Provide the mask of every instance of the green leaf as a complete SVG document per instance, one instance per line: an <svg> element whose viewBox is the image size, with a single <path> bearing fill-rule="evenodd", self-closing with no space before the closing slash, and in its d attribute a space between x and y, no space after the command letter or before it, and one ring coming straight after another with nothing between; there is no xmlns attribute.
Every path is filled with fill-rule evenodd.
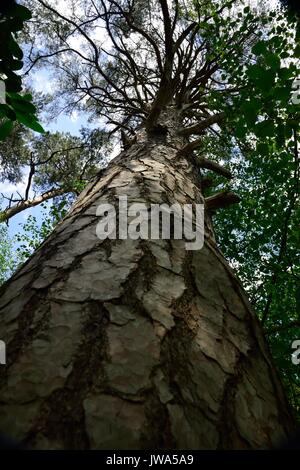
<svg viewBox="0 0 300 470"><path fill-rule="evenodd" d="M0 141L4 140L11 132L13 127L13 122L11 121L6 121L4 124L0 125Z"/></svg>
<svg viewBox="0 0 300 470"><path fill-rule="evenodd" d="M285 130L285 134L287 139L291 138L293 134L293 129L294 129L292 125L291 125L289 121L286 123ZM292 143L292 147L295 145L293 144L295 143L291 142Z"/></svg>
<svg viewBox="0 0 300 470"><path fill-rule="evenodd" d="M251 78L253 82L257 87L263 91L268 92L269 92L274 84L275 80L276 74L273 70L269 69L266 69L256 64L254 64L249 67L247 71L247 75Z"/></svg>
<svg viewBox="0 0 300 470"><path fill-rule="evenodd" d="M252 53L256 55L261 55L265 53L266 51L266 42L264 41L258 41L252 48Z"/></svg>
<svg viewBox="0 0 300 470"><path fill-rule="evenodd" d="M270 66L271 68L276 70L280 68L280 58L277 54L271 53L269 53L265 56L266 64Z"/></svg>
<svg viewBox="0 0 300 470"><path fill-rule="evenodd" d="M36 108L31 101L30 101L23 96L17 93L7 93L7 96L8 104L10 104L12 108L22 113L29 114L35 114L36 112Z"/></svg>
<svg viewBox="0 0 300 470"><path fill-rule="evenodd" d="M28 115L23 114L19 112L16 112L17 121L23 124L33 130L40 133L45 133L45 131L41 125L37 122L34 116Z"/></svg>
<svg viewBox="0 0 300 470"><path fill-rule="evenodd" d="M290 98L291 92L289 88L287 87L275 87L273 91L273 95L277 101L278 100L284 102L288 102Z"/></svg>
<svg viewBox="0 0 300 470"><path fill-rule="evenodd" d="M287 52L285 51L280 53L280 58L283 59L290 58L290 54Z"/></svg>
<svg viewBox="0 0 300 470"><path fill-rule="evenodd" d="M19 60L12 60L10 66L11 64L11 69L14 70L21 70L23 66L23 62Z"/></svg>
<svg viewBox="0 0 300 470"><path fill-rule="evenodd" d="M275 128L274 123L273 121L269 119L258 123L256 124L254 129L257 136L260 137L264 138L265 137L273 137L275 133Z"/></svg>
<svg viewBox="0 0 300 470"><path fill-rule="evenodd" d="M30 93L26 93L28 94L21 95L22 99L29 101L32 101L33 99L32 95Z"/></svg>
<svg viewBox="0 0 300 470"><path fill-rule="evenodd" d="M19 18L24 21L30 20L32 17L32 15L29 9L22 5L17 4L10 10L10 14L11 16L15 16Z"/></svg>
<svg viewBox="0 0 300 470"><path fill-rule="evenodd" d="M258 154L265 156L265 155L269 155L269 148L268 144L264 143L259 143L257 146L257 150Z"/></svg>
<svg viewBox="0 0 300 470"><path fill-rule="evenodd" d="M293 70L289 68L284 67L278 70L278 75L282 80L286 80L292 77L294 72L293 71Z"/></svg>
<svg viewBox="0 0 300 470"><path fill-rule="evenodd" d="M5 81L6 87L6 91L9 92L18 92L22 90L22 82L21 77L13 73L11 73L7 79Z"/></svg>
<svg viewBox="0 0 300 470"><path fill-rule="evenodd" d="M242 121L240 121L236 124L235 129L235 133L237 138L244 138L246 136L247 132L247 128Z"/></svg>
<svg viewBox="0 0 300 470"><path fill-rule="evenodd" d="M298 44L295 49L294 53L294 57L299 58L300 58L300 44Z"/></svg>
<svg viewBox="0 0 300 470"><path fill-rule="evenodd" d="M277 127L276 138L276 143L278 148L284 147L286 137L285 128L284 124L280 123Z"/></svg>
<svg viewBox="0 0 300 470"><path fill-rule="evenodd" d="M280 48L282 44L282 37L277 35L272 37L272 43L275 47Z"/></svg>
<svg viewBox="0 0 300 470"><path fill-rule="evenodd" d="M15 112L20 112L26 114L33 114L37 111L36 110L35 106L31 103L27 101L15 100L13 100L11 106L17 111Z"/></svg>
<svg viewBox="0 0 300 470"><path fill-rule="evenodd" d="M11 120L13 121L16 120L16 115L13 109L7 104L0 104L0 116L6 117Z"/></svg>
<svg viewBox="0 0 300 470"><path fill-rule="evenodd" d="M254 101L246 101L242 104L241 109L245 117L246 121L249 125L254 124L257 118L258 110L258 104L257 100L252 100Z"/></svg>
<svg viewBox="0 0 300 470"><path fill-rule="evenodd" d="M11 92L7 93L7 94L11 100L21 100L23 101L25 95L22 95L18 93L12 92Z"/></svg>
<svg viewBox="0 0 300 470"><path fill-rule="evenodd" d="M253 64L255 65L250 65L247 70L247 72L246 72L249 77L250 78L255 79L259 76L261 76L263 70L262 67L257 64Z"/></svg>
<svg viewBox="0 0 300 470"><path fill-rule="evenodd" d="M11 19L9 23L9 27L10 31L15 32L19 31L23 29L23 21L19 18L17 17L15 17Z"/></svg>
<svg viewBox="0 0 300 470"><path fill-rule="evenodd" d="M12 35L7 45L9 50L17 59L22 60L23 56L23 53L21 49L17 43L13 38Z"/></svg>

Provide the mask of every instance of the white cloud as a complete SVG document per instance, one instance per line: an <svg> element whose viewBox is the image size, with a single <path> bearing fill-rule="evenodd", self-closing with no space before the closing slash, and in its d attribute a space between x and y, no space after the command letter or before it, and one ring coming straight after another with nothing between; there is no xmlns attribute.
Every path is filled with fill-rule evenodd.
<svg viewBox="0 0 300 470"><path fill-rule="evenodd" d="M70 120L73 122L74 122L78 121L79 117L79 115L78 111L74 110L73 110L70 116Z"/></svg>
<svg viewBox="0 0 300 470"><path fill-rule="evenodd" d="M2 182L4 183L0 183L0 193L2 193L6 196L8 197L13 193L17 194L15 193L19 192L21 194L23 194L25 192L26 188L26 183L24 182L20 182L16 184L8 182Z"/></svg>
<svg viewBox="0 0 300 470"><path fill-rule="evenodd" d="M2 194L7 197L11 197L13 194L15 199L19 197L17 193L19 193L23 196L24 196L27 186L27 181L29 173L29 168L25 167L23 172L22 175L22 179L23 180L18 183L12 183L8 181L0 182L0 201L2 197L1 194ZM29 192L29 197L33 197L33 192L31 189ZM4 201L4 206L5 204L5 199Z"/></svg>
<svg viewBox="0 0 300 470"><path fill-rule="evenodd" d="M84 56L85 50L85 48L84 47L86 43L86 40L80 35L74 35L68 38L68 45L73 49L77 51L82 53Z"/></svg>
<svg viewBox="0 0 300 470"><path fill-rule="evenodd" d="M37 92L40 92L52 94L55 90L56 86L56 84L55 80L51 79L50 78L48 73L47 75L46 69L41 69L43 70L36 71L32 73L30 77L32 86Z"/></svg>

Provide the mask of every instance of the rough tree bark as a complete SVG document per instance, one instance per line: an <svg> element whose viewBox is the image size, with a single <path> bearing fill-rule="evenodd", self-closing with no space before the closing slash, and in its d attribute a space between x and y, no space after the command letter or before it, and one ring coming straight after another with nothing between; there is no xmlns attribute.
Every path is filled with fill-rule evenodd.
<svg viewBox="0 0 300 470"><path fill-rule="evenodd" d="M292 430L293 424L286 400L257 319L238 280L217 247L207 214L204 248L198 251L186 251L184 240L99 240L96 235L96 209L100 203L111 202L116 204L118 196L127 195L129 202L180 204L204 201L197 172L187 155L177 152L186 143L177 131L179 125L170 110L160 118L160 124L153 132L139 131L135 143L113 160L100 177L88 186L66 217L32 257L1 290L0 338L7 342L7 366L0 366L0 425L1 431L35 449L167 449L252 449L273 447Z"/></svg>

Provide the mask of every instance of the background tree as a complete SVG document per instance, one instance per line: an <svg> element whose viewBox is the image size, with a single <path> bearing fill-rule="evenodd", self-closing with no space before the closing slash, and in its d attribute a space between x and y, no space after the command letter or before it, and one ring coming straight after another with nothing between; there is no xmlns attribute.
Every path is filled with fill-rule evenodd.
<svg viewBox="0 0 300 470"><path fill-rule="evenodd" d="M51 233L57 224L65 215L70 206L70 201L66 198L61 197L59 201L56 199L50 207L41 202L41 213L39 219L35 216L29 214L25 222L19 222L19 230L15 235L11 236L6 225L2 223L0 226L0 285L9 279L13 274L32 254Z"/></svg>
<svg viewBox="0 0 300 470"><path fill-rule="evenodd" d="M38 138L32 134L26 135L23 130L16 128L9 138L0 145L0 159L2 170L2 181L8 181L14 183L26 180L26 187L23 195L19 193L8 196L1 195L6 201L0 214L2 221L7 221L20 212L54 198L59 202L62 195L71 201L100 170L105 164L108 150L110 147L105 133L101 131L93 131L82 129L81 136L76 137L66 133L48 133Z"/></svg>
<svg viewBox="0 0 300 470"><path fill-rule="evenodd" d="M17 266L14 260L15 258L13 252L13 244L9 237L7 231L7 227L1 223L0 228L0 284L7 280L15 270Z"/></svg>
<svg viewBox="0 0 300 470"><path fill-rule="evenodd" d="M290 361L289 353L292 341L300 336L298 288L299 276L299 237L297 228L299 219L299 97L295 80L298 76L300 52L298 39L299 31L295 22L278 13L273 19L270 14L263 37L252 48L252 61L242 68L233 67L228 78L240 90L234 98L234 106L240 111L234 115L235 124L229 129L222 129L215 133L214 140L207 138L204 152L212 157L219 155L230 165L235 176L231 186L240 197L241 203L223 212L215 214L215 227L222 250L235 267L250 295L251 301L262 321L292 404L299 414L299 371ZM228 105L228 101L216 93L214 99L220 110ZM216 183L219 189L227 189L220 178ZM205 193L213 195L214 187ZM218 35L217 30L212 30L211 35ZM225 69L228 67L225 59Z"/></svg>

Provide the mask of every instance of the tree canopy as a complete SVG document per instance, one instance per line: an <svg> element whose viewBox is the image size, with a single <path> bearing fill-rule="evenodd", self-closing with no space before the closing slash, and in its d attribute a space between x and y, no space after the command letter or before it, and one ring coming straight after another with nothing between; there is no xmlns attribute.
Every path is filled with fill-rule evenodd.
<svg viewBox="0 0 300 470"><path fill-rule="evenodd" d="M0 43L0 82L1 86L0 93L0 141L5 139L12 131L14 122L21 123L30 128L38 132L44 132L43 128L38 122L36 114L36 108L32 103L32 97L30 93L21 94L22 88L22 81L21 76L16 72L23 68L23 53L16 40L17 33L24 28L24 22L28 21L31 17L31 12L24 6L19 4L14 0L8 0L1 2L0 11L0 22L1 26Z"/></svg>

